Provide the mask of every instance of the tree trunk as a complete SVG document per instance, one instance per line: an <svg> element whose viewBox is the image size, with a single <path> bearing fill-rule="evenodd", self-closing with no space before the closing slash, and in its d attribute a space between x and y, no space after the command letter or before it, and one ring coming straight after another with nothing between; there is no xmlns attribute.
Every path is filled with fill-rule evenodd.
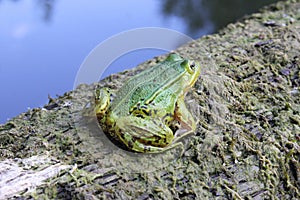
<svg viewBox="0 0 300 200"><path fill-rule="evenodd" d="M100 130L95 119L87 115L89 108L85 105L92 100L93 92L96 85L118 88L129 77L163 59L163 56L143 64L132 70L109 77L99 83L88 85L81 85L75 90L55 99L50 99L49 104L42 108L36 108L21 114L0 127L0 200L11 197L60 199L77 198L92 199L96 198L121 199L294 199L300 199L300 95L299 91L300 79L300 1L285 1L269 6L260 12L246 17L234 24L230 24L217 34L206 36L180 47L175 51L184 57L199 61L202 67L202 72L193 89L188 94L185 100L198 123L196 133L183 139L184 150L175 148L160 154L137 154L125 151L113 144Z"/></svg>

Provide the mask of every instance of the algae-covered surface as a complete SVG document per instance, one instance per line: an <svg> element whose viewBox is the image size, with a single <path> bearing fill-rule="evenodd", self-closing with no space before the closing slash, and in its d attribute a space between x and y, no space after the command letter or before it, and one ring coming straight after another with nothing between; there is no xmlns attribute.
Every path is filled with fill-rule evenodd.
<svg viewBox="0 0 300 200"><path fill-rule="evenodd" d="M49 103L43 108L35 108L16 117L0 127L0 199L12 198L85 199L193 199L300 199L300 193L300 56L300 1L285 1L269 6L259 13L248 16L236 23L229 25L217 34L203 37L176 50L181 56L199 61L202 67L202 72L194 87L187 95L186 102L198 123L196 133L184 138L185 149L182 155L171 150L160 154L136 154L125 151L110 142L98 127L94 118L86 115L87 103L92 101L95 85L107 86L113 89L119 88L126 79L144 69L162 60L163 56L144 63L134 69L109 77L101 82L90 85L81 85L75 90L55 99L49 99Z"/></svg>

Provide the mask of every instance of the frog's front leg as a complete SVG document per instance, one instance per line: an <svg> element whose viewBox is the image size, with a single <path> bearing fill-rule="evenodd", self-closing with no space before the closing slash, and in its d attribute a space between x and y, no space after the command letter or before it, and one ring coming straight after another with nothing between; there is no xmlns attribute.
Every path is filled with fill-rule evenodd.
<svg viewBox="0 0 300 200"><path fill-rule="evenodd" d="M164 124L161 120L157 119L147 119L139 117L133 116L129 116L120 118L116 121L116 125L118 128L117 137L130 149L137 152L147 152L151 153L158 152L165 150L168 145L172 143L173 139L173 133L171 129Z"/></svg>
<svg viewBox="0 0 300 200"><path fill-rule="evenodd" d="M185 136L195 131L196 129L196 124L192 115L188 109L187 109L183 98L179 98L176 104L175 117L180 123L180 128L176 133L176 140L180 139ZM183 129L187 130L183 132L179 131L181 130Z"/></svg>

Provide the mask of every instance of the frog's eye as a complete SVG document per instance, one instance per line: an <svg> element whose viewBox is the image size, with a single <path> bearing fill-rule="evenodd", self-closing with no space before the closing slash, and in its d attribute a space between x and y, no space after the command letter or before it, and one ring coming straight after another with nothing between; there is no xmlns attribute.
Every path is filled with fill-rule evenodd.
<svg viewBox="0 0 300 200"><path fill-rule="evenodd" d="M195 62L192 62L189 66L191 69L192 70L194 71L195 70L195 66L196 66Z"/></svg>
<svg viewBox="0 0 300 200"><path fill-rule="evenodd" d="M193 62L185 60L185 62L184 60L181 64L181 66L185 68L185 69L188 73L193 74L195 72L196 64L197 63Z"/></svg>

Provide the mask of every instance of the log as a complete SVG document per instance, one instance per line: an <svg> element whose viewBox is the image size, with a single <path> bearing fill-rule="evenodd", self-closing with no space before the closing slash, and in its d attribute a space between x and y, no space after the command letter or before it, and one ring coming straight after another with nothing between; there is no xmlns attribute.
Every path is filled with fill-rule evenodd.
<svg viewBox="0 0 300 200"><path fill-rule="evenodd" d="M230 24L217 34L205 36L174 50L184 57L199 61L202 67L202 72L191 92L186 96L186 103L197 121L197 132L183 139L184 150L175 148L160 154L137 154L125 151L111 142L107 136L101 132L94 117L86 115L89 109L86 105L93 100L93 92L96 86L120 87L124 81L133 75L165 58L161 56L144 63L134 69L110 76L100 82L89 85L83 84L76 89L54 99L50 98L49 103L42 108L35 108L19 115L0 126L0 199L12 198L33 199L103 199L281 199L300 199L300 95L299 91L300 79L300 2L296 0L290 0L270 5L259 12L245 17L236 23Z"/></svg>

